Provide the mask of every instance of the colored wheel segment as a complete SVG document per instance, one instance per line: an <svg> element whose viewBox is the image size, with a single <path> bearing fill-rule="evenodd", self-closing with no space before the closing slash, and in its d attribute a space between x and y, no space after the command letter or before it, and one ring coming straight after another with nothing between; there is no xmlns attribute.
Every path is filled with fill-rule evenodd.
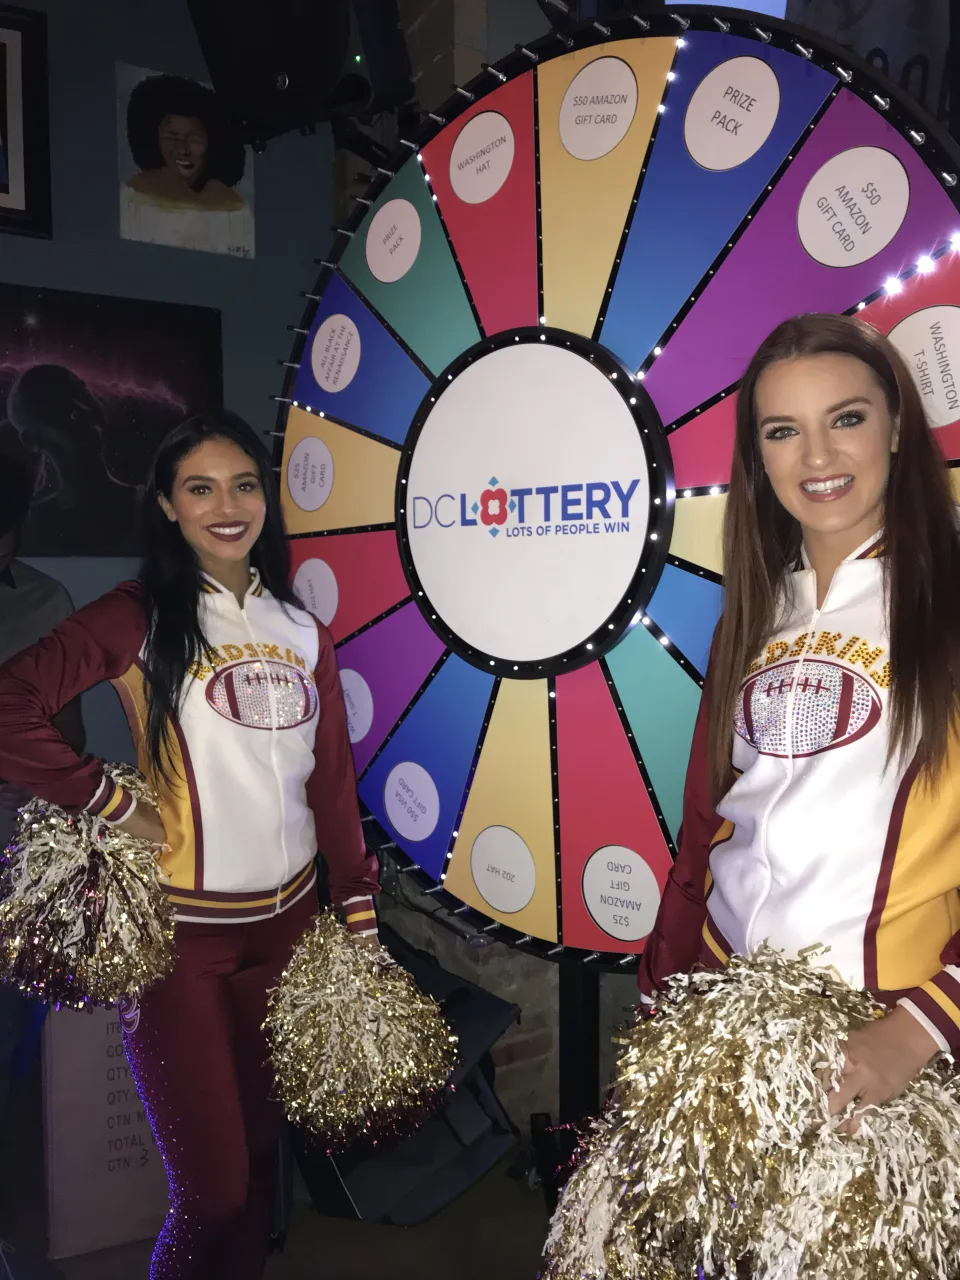
<svg viewBox="0 0 960 1280"><path fill-rule="evenodd" d="M291 561L296 592L307 608L327 627L338 643L395 606L409 595L392 530L378 530L355 534L333 534L321 537L303 537L291 543Z"/></svg>
<svg viewBox="0 0 960 1280"><path fill-rule="evenodd" d="M448 890L492 917L520 930L554 942L557 936L556 851L551 778L550 697L546 680L501 682L460 824L446 881Z"/></svg>
<svg viewBox="0 0 960 1280"><path fill-rule="evenodd" d="M957 211L941 180L925 166L913 146L874 109L851 91L841 89L795 156L659 356L647 376L646 385L665 423L670 424L739 379L752 352L778 323L794 314L813 311L844 312L883 285L885 280L948 241L957 228Z"/></svg>
<svg viewBox="0 0 960 1280"><path fill-rule="evenodd" d="M439 202L438 206L485 333L492 334L508 328L537 325L539 313L538 282L537 192L534 111L534 74L530 71L482 98L422 149L423 166Z"/></svg>
<svg viewBox="0 0 960 1280"><path fill-rule="evenodd" d="M568 54L545 63L538 71L541 205L544 313L549 324L588 336L593 335L653 130L675 51L675 40L663 39L616 42Z"/></svg>
<svg viewBox="0 0 960 1280"><path fill-rule="evenodd" d="M855 312L890 336L907 363L960 495L960 213L960 153L889 86L782 24L689 9L682 25L668 9L537 41L460 90L383 170L325 264L289 364L276 458L298 594L335 637L362 802L376 821L367 828L431 888L435 904L509 941L554 957L578 950L617 964L643 950L680 840L684 775L723 588L722 527L734 449L738 381L754 349L779 320L803 310Z"/></svg>

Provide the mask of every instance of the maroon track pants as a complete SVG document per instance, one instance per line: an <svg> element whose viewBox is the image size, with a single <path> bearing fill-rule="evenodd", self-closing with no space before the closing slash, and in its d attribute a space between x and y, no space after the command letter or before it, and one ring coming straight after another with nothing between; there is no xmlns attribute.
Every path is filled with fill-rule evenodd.
<svg viewBox="0 0 960 1280"><path fill-rule="evenodd" d="M317 911L316 893L312 890L281 914L255 923L177 923L176 932L177 963L172 974L147 991L136 1005L120 1010L129 1062L164 1160L170 1186L170 1211L153 1253L150 1280L261 1280L275 1201L282 1108L276 1103L263 1030L268 990L275 986L297 943Z"/></svg>

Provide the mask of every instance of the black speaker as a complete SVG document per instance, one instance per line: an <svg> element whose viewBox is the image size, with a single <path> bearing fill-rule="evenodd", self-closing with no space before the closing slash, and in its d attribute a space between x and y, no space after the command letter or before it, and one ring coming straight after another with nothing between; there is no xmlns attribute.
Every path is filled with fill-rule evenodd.
<svg viewBox="0 0 960 1280"><path fill-rule="evenodd" d="M213 86L244 141L256 144L295 129L308 129L337 115L351 116L394 107L413 92L410 64L400 26L397 0L322 0L188 0L188 6ZM363 53L359 65L348 58L353 20Z"/></svg>

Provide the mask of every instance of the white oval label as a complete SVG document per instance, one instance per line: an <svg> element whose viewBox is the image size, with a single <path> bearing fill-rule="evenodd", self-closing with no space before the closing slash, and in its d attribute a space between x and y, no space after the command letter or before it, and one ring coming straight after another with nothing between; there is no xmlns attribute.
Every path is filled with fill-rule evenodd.
<svg viewBox="0 0 960 1280"><path fill-rule="evenodd" d="M363 676L354 669L341 669L340 676L347 716L349 739L352 744L359 742L367 735L372 725L374 713L374 704L371 690Z"/></svg>
<svg viewBox="0 0 960 1280"><path fill-rule="evenodd" d="M366 237L366 261L371 272L380 282L393 283L402 278L413 266L419 252L421 241L421 223L417 210L411 202L398 198L385 203L371 220Z"/></svg>
<svg viewBox="0 0 960 1280"><path fill-rule="evenodd" d="M689 154L698 165L712 171L725 171L741 165L757 153L767 140L776 122L780 105L780 87L775 73L767 63L757 58L744 56L732 59L716 67L700 83L690 99L685 116L684 137Z"/></svg>
<svg viewBox="0 0 960 1280"><path fill-rule="evenodd" d="M559 130L562 143L568 153L580 160L595 160L609 153L623 140L634 119L638 95L636 78L630 66L620 58L606 56L598 58L582 69L574 78L567 90L560 109Z"/></svg>
<svg viewBox="0 0 960 1280"><path fill-rule="evenodd" d="M391 770L384 787L384 804L389 821L400 836L411 841L420 841L429 837L436 828L439 817L440 802L437 788L430 775L423 767L414 762L407 761L399 764Z"/></svg>
<svg viewBox="0 0 960 1280"><path fill-rule="evenodd" d="M909 177L897 156L881 148L863 145L841 152L825 163L809 182L801 198L798 211L798 234L806 252L819 263L831 267L855 266L866 262L882 251L897 234L907 214L910 198Z"/></svg>
<svg viewBox="0 0 960 1280"><path fill-rule="evenodd" d="M351 383L356 374L360 362L361 346L359 334L353 320L344 314L334 314L321 323L314 336L310 356L313 375L320 389L330 393L341 392Z"/></svg>
<svg viewBox="0 0 960 1280"><path fill-rule="evenodd" d="M647 863L639 854L624 846L610 845L598 849L588 860L583 872L582 887L584 901L593 920L608 935L621 941L638 942L647 937L653 928L660 903L660 892L656 878Z"/></svg>
<svg viewBox="0 0 960 1280"><path fill-rule="evenodd" d="M536 867L528 846L516 832L504 826L491 826L478 833L471 850L471 873L478 892L493 909L504 914L511 914L522 910L532 900L536 885Z"/></svg>
<svg viewBox="0 0 960 1280"><path fill-rule="evenodd" d="M463 127L452 149L449 168L449 178L455 194L466 203L477 204L487 201L499 191L509 175L515 157L515 142L513 130L508 120L500 113L490 111L477 114Z"/></svg>
<svg viewBox="0 0 960 1280"><path fill-rule="evenodd" d="M960 373L960 306L937 305L916 312L895 326L889 337L909 365L931 427L937 428L956 422L960 417L960 393L957 386Z"/></svg>
<svg viewBox="0 0 960 1280"><path fill-rule="evenodd" d="M315 436L307 436L293 447L287 466L287 484L291 498L302 511L313 512L322 507L329 497L334 481L334 466L331 452L323 440Z"/></svg>
<svg viewBox="0 0 960 1280"><path fill-rule="evenodd" d="M302 563L296 573L294 580L294 590L307 609L326 626L330 625L336 613L339 600L338 584L332 569L326 562L318 558L311 558Z"/></svg>

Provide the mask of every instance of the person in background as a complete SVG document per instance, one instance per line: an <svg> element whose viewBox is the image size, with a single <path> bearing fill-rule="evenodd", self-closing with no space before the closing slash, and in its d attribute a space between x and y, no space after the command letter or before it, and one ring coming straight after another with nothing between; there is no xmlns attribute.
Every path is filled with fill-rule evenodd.
<svg viewBox="0 0 960 1280"><path fill-rule="evenodd" d="M27 464L15 456L2 456L0 460L0 664L49 633L73 612L73 604L65 587L55 579L17 558L22 529L30 509L33 490L33 477ZM63 736L78 753L83 750L85 739L79 700L74 698L57 716L56 725Z"/></svg>
<svg viewBox="0 0 960 1280"><path fill-rule="evenodd" d="M21 531L29 512L33 490L33 476L28 466L17 457L0 456L0 665L53 630L74 611L68 591L60 582L17 558ZM28 1037L32 1045L43 1018L33 1018L34 1008L15 988L0 985L0 1115L5 1110L16 1056ZM13 833L17 810L33 797L28 789L4 781L0 772L0 849L5 848ZM79 698L73 698L58 714L55 721L59 732L76 752L84 750L85 736Z"/></svg>
<svg viewBox="0 0 960 1280"><path fill-rule="evenodd" d="M54 633L0 669L0 770L55 804L91 814L154 845L176 920L174 971L119 1010L127 1056L168 1172L171 1208L153 1255L152 1280L260 1280L275 1200L282 1112L275 1095L264 1028L268 997L317 911L316 856L319 848L329 868L330 891L359 947L378 945L373 895L379 891L377 860L365 848L346 715L333 641L328 630L300 606L290 588L288 551L272 463L258 436L237 416L224 412L191 418L166 437L151 468L144 501L144 561L139 581L122 585L69 618ZM124 702L142 769L157 790L159 810L119 787L91 755L78 755L53 723L65 702L104 679L113 682Z"/></svg>
<svg viewBox="0 0 960 1280"><path fill-rule="evenodd" d="M67 589L55 579L17 558L22 528L29 513L34 486L33 472L18 456L2 455L0 459L0 665L50 632L74 611ZM0 983L0 1121L6 1112L13 1075L25 1073L33 1059L47 1006L37 1005L23 997L16 988ZM17 810L32 798L30 790L4 781L0 772L0 850L6 847L13 833ZM77 753L84 749L85 735L79 698L73 698L56 716L58 731ZM12 1277L23 1273L37 1277L57 1274L39 1259L11 1249L0 1239L0 1261Z"/></svg>

